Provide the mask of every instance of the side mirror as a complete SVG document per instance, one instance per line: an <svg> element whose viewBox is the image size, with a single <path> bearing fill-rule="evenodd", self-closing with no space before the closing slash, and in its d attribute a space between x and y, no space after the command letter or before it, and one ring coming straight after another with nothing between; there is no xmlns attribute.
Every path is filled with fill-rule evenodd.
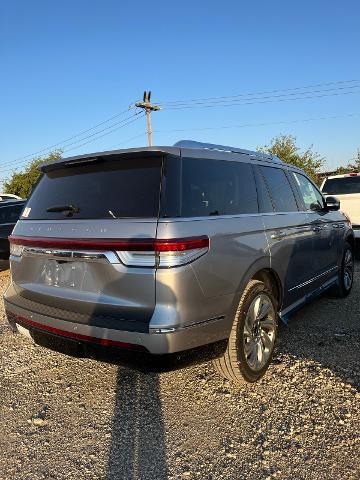
<svg viewBox="0 0 360 480"><path fill-rule="evenodd" d="M327 196L325 200L326 202L326 206L329 211L338 211L340 208L340 202L336 197L332 196Z"/></svg>

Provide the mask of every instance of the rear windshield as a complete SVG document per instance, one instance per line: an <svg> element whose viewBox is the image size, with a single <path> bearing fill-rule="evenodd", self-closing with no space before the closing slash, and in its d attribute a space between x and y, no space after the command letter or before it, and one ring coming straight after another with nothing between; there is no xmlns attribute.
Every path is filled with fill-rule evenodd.
<svg viewBox="0 0 360 480"><path fill-rule="evenodd" d="M161 170L162 157L140 159L136 158L129 158L84 165L67 167L44 174L34 191L23 214L28 219L86 219L135 218L158 217ZM48 211L48 209L57 209L60 211Z"/></svg>
<svg viewBox="0 0 360 480"><path fill-rule="evenodd" d="M332 178L326 180L322 188L322 192L325 194L349 194L360 193L360 176L351 176L353 177Z"/></svg>
<svg viewBox="0 0 360 480"><path fill-rule="evenodd" d="M19 218L20 215L24 207L24 203L17 204L13 204L10 202L8 203L0 204L0 224L8 223L15 224Z"/></svg>

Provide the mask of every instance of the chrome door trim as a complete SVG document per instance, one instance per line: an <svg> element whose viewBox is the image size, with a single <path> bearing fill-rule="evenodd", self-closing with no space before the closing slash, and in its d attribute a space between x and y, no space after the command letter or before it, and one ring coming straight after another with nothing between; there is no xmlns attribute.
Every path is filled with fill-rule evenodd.
<svg viewBox="0 0 360 480"><path fill-rule="evenodd" d="M337 271L338 267L339 266L334 266L328 270L300 284L289 289L288 292L298 289L303 287L328 274L336 269Z"/></svg>

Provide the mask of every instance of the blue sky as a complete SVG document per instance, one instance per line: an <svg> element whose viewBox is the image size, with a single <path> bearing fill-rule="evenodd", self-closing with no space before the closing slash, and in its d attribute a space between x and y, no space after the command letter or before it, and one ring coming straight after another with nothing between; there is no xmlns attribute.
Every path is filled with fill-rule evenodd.
<svg viewBox="0 0 360 480"><path fill-rule="evenodd" d="M152 100L161 102L261 92L348 80L360 79L359 49L360 45L360 4L357 0L329 1L321 0L225 1L118 1L112 0L8 1L0 0L1 103L0 114L0 181L9 174L9 170L27 161L18 159L72 136L124 110L133 101L141 98L144 89L152 89ZM250 149L269 143L272 137L279 134L294 134L303 149L313 143L315 149L326 158L328 169L354 157L360 142L360 88L350 89L359 93L289 101L199 109L162 110L153 114L154 144L171 144L182 138L234 145ZM110 148L146 145L145 119L141 119L83 146L79 146L82 137L76 137L68 148L67 156ZM346 92L343 83L314 89L336 88L330 92ZM132 116L133 111L113 121ZM98 129L109 127L111 121Z"/></svg>

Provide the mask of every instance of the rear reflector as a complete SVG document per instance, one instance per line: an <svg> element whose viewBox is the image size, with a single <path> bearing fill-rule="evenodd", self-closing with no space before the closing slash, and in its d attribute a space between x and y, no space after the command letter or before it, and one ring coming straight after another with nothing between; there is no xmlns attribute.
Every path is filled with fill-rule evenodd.
<svg viewBox="0 0 360 480"><path fill-rule="evenodd" d="M67 331L53 327L48 325L44 325L19 315L15 315L14 318L15 322L25 326L30 327L64 337L76 340L89 342L105 346L114 346L128 349L132 349L144 351L147 351L147 349L141 345L133 344L125 342L117 341L105 338L100 338Z"/></svg>

